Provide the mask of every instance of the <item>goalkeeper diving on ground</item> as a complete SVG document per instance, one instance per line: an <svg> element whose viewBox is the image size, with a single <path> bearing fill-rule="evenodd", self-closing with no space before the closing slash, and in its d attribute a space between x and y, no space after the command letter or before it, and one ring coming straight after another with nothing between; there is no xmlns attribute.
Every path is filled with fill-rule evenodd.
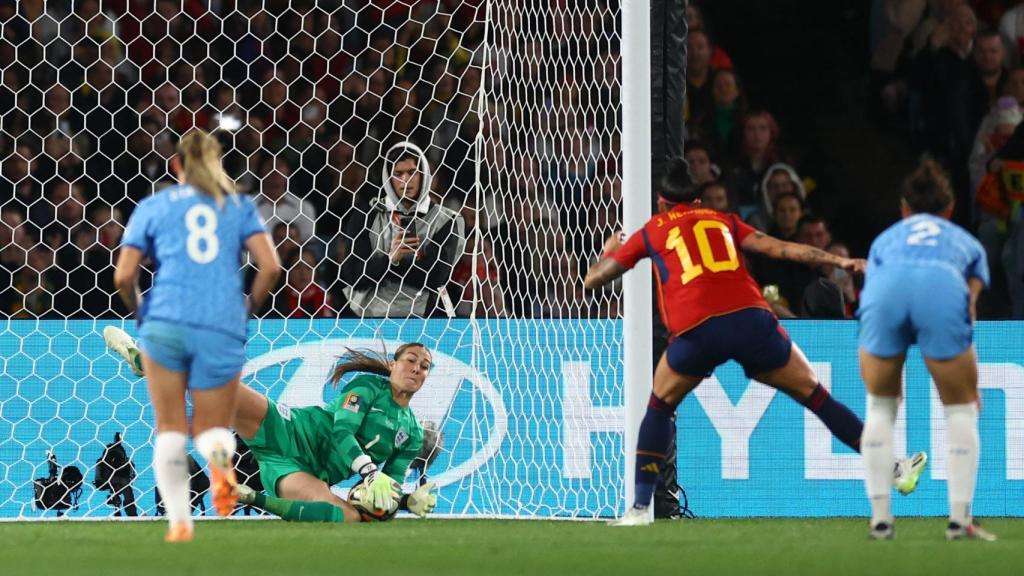
<svg viewBox="0 0 1024 576"><path fill-rule="evenodd" d="M423 386L432 366L431 352L419 342L400 345L391 359L369 352L348 350L335 367L330 380L337 387L348 373L358 373L329 405L292 408L278 403L241 384L233 426L249 447L260 467L260 477L267 493L257 493L239 484L239 500L291 521L310 522L352 522L390 519L401 509L425 518L436 507L435 483L425 481L411 494L402 494L400 484L415 459L423 460L418 467L424 471L439 451L439 433L429 428L426 443L424 429L408 406L414 394ZM108 346L136 369L139 351L129 334L110 325L103 332ZM329 488L357 474L361 477L344 501Z"/></svg>
<svg viewBox="0 0 1024 576"><path fill-rule="evenodd" d="M677 158L669 162L661 182L660 206L664 208L623 244L620 234L613 234L606 242L604 256L588 270L584 286L594 290L615 280L649 256L655 273L659 307L664 324L672 335L655 371L653 388L639 432L635 466L635 502L614 525L633 526L653 523L649 510L658 475L675 429L671 421L682 400L720 365L731 359L741 364L747 376L784 392L814 413L840 441L859 452L864 425L858 417L822 387L803 353L783 329L744 265L739 248L769 257L816 265L827 264L863 274L865 261L839 257L811 246L782 241L759 232L734 215L702 208L696 187L691 184L686 161ZM922 452L895 462L891 479L903 495L914 490L928 457Z"/></svg>

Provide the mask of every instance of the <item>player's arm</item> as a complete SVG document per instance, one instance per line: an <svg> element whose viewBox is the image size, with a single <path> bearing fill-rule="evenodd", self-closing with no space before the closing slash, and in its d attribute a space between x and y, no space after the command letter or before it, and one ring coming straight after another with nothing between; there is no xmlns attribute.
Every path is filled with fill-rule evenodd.
<svg viewBox="0 0 1024 576"><path fill-rule="evenodd" d="M586 275L584 282L586 288L594 290L612 282L622 276L628 270L616 261L610 258L603 258L591 266Z"/></svg>
<svg viewBox="0 0 1024 576"><path fill-rule="evenodd" d="M245 241L245 245L255 263L257 270L251 289L249 299L249 309L253 312L260 310L269 294L277 282L281 272L281 266L279 258L270 238L266 233L258 233L252 235Z"/></svg>
<svg viewBox="0 0 1024 576"><path fill-rule="evenodd" d="M135 312L139 307L142 297L137 283L144 253L134 246L123 245L120 249L114 275L114 284L122 300L130 312Z"/></svg>
<svg viewBox="0 0 1024 576"><path fill-rule="evenodd" d="M377 466L365 452L359 443L356 435L379 393L371 382L361 383L356 379L344 392L344 397L333 415L331 459L363 477L368 489L369 502L376 508L387 508L392 500L397 500L400 496L400 486L386 474L378 470Z"/></svg>
<svg viewBox="0 0 1024 576"><path fill-rule="evenodd" d="M967 280L969 291L969 308L972 321L978 320L977 319L976 305L979 297L985 286L984 280L976 277L972 277Z"/></svg>
<svg viewBox="0 0 1024 576"><path fill-rule="evenodd" d="M122 236L114 273L114 284L122 300L130 312L134 313L139 309L142 299L141 293L138 287L138 279L141 268L141 264L146 255L153 253L154 245L154 237L152 229L155 197L151 196L140 203L133 212Z"/></svg>
<svg viewBox="0 0 1024 576"><path fill-rule="evenodd" d="M339 463L343 468L347 468L357 473L361 473L360 468L371 462L369 457L364 452L357 438L357 433L376 398L377 392L371 383L360 383L358 378L342 392L343 400L337 407L333 415L331 460Z"/></svg>
<svg viewBox="0 0 1024 576"><path fill-rule="evenodd" d="M585 277L584 284L587 289L595 290L616 280L628 271L645 253L645 246L641 230L635 234L627 241L623 242L624 234L620 231L614 233L606 240L602 257L590 267Z"/></svg>
<svg viewBox="0 0 1024 576"><path fill-rule="evenodd" d="M978 241L972 239L973 250L975 254L973 261L969 265L966 276L969 290L969 308L972 320L977 320L976 305L979 296L982 291L990 285L990 273L985 250Z"/></svg>
<svg viewBox="0 0 1024 576"><path fill-rule="evenodd" d="M756 231L746 236L742 241L741 246L745 251L758 253L774 259L787 260L812 265L833 265L851 272L862 274L866 267L866 261L862 259L843 258L809 245L784 241L768 235L760 231Z"/></svg>

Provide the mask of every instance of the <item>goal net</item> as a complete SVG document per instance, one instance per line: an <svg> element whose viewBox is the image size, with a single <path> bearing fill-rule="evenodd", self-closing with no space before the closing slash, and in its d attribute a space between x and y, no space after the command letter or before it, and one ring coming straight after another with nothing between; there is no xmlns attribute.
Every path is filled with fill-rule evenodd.
<svg viewBox="0 0 1024 576"><path fill-rule="evenodd" d="M619 5L609 0L566 2L486 0L390 1L83 0L72 13L64 2L26 2L0 5L0 155L3 159L0 302L7 319L0 322L0 518L144 516L160 514L152 469L153 417L144 382L105 348L101 333L108 324L136 332L112 285L113 264L124 227L138 201L175 181L171 161L176 141L193 126L213 130L226 148L225 165L242 190L254 196L286 270L267 307L251 322L244 382L279 403L295 407L329 402L338 392L327 383L328 372L345 347L394 350L402 342L419 341L432 348L436 367L411 405L419 418L444 436L437 458L424 473L440 485L439 514L585 518L613 515L622 509L622 337L619 288L584 293L582 279L620 215ZM195 450L196 514L207 507L201 458Z"/></svg>

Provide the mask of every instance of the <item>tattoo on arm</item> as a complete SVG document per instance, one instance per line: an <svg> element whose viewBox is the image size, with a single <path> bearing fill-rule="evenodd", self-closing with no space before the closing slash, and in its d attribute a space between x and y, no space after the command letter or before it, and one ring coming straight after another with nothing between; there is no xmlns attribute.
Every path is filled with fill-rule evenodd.
<svg viewBox="0 0 1024 576"><path fill-rule="evenodd" d="M626 270L623 266L616 261L610 258L606 258L594 264L590 269L585 280L585 285L591 289L596 289L613 281L622 275Z"/></svg>
<svg viewBox="0 0 1024 576"><path fill-rule="evenodd" d="M789 259L803 263L814 264L818 264L827 263L832 264L836 263L837 257L830 253L812 246L804 245L795 250L789 251L786 246L782 250L782 258Z"/></svg>

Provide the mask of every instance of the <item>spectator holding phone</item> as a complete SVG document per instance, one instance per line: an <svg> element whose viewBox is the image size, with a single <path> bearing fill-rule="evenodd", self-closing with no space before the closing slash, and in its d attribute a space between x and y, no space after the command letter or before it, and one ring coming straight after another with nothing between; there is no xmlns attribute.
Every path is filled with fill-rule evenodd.
<svg viewBox="0 0 1024 576"><path fill-rule="evenodd" d="M427 317L440 313L454 314L454 310L443 289L448 283L465 246L464 222L460 214L432 200L430 194L432 174L426 155L419 147L407 140L391 146L384 156L382 195L365 205L357 205L345 226L345 236L353 239L351 250L342 265L342 277L352 311L361 317Z"/></svg>

